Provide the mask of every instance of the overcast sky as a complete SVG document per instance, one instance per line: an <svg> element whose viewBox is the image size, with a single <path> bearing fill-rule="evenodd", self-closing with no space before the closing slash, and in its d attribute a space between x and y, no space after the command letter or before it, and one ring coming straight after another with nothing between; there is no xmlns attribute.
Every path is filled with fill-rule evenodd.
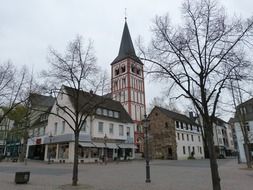
<svg viewBox="0 0 253 190"><path fill-rule="evenodd" d="M133 42L140 36L147 42L151 39L150 26L155 15L162 15L169 13L171 19L175 25L180 22L180 9L182 0L81 0L0 0L0 63L10 59L17 66L26 65L38 72L48 67L47 58L48 52L48 48L52 47L63 53L68 42L74 39L77 34L82 35L84 39L93 39L98 65L105 69L110 73L110 64L118 53L123 27L126 7L128 24ZM219 0L227 9L229 15L235 13L244 17L248 17L252 15L253 0ZM162 87L146 79L146 91L147 105L153 97L161 95Z"/></svg>

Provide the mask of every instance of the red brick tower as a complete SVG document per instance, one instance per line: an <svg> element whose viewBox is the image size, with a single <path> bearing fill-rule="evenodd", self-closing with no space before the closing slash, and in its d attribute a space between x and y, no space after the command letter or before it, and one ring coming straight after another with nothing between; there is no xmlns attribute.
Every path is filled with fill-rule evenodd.
<svg viewBox="0 0 253 190"><path fill-rule="evenodd" d="M143 64L140 59L136 56L134 48L126 20L125 22L124 28L123 32L119 51L118 55L111 64L111 90L113 99L121 102L124 107L131 117L136 124L134 141L138 148L136 152L143 152L143 130L141 125L139 125L140 121L144 118L144 114L146 113L145 98L144 77L143 68Z"/></svg>

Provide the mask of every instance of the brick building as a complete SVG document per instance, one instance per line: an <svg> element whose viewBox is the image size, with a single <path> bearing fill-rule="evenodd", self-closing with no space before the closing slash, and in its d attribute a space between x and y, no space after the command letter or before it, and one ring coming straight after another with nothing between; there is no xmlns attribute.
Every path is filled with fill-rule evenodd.
<svg viewBox="0 0 253 190"><path fill-rule="evenodd" d="M152 158L157 159L186 159L191 156L197 159L204 158L203 143L200 128L195 122L186 116L163 108L155 106L152 110L148 117L150 121L150 126L149 130L150 138L150 143Z"/></svg>

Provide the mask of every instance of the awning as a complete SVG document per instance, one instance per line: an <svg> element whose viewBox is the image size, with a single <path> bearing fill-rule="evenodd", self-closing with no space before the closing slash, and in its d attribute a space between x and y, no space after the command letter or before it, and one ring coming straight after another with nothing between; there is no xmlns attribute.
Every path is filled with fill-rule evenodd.
<svg viewBox="0 0 253 190"><path fill-rule="evenodd" d="M94 142L92 143L96 146L95 147L101 148L105 148L105 144L103 143Z"/></svg>
<svg viewBox="0 0 253 190"><path fill-rule="evenodd" d="M106 143L106 147L110 149L118 149L118 146L114 143Z"/></svg>
<svg viewBox="0 0 253 190"><path fill-rule="evenodd" d="M79 146L80 145L83 147L95 147L95 145L89 142L79 142Z"/></svg>
<svg viewBox="0 0 253 190"><path fill-rule="evenodd" d="M133 149L131 148L137 149L136 145L134 144L119 144L118 146L121 148L125 149L128 148Z"/></svg>

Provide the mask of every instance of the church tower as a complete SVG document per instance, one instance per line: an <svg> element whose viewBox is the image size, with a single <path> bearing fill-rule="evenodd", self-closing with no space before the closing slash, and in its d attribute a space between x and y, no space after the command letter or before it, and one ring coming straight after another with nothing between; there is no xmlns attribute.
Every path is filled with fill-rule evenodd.
<svg viewBox="0 0 253 190"><path fill-rule="evenodd" d="M135 143L138 148L138 150L142 152L143 148L143 130L140 124L139 126L140 121L144 118L144 114L146 113L145 98L144 81L143 64L139 58L136 55L130 34L128 28L127 21L125 21L120 47L118 55L111 64L111 90L113 99L121 102L121 103L129 114L134 122L136 123L135 136Z"/></svg>

